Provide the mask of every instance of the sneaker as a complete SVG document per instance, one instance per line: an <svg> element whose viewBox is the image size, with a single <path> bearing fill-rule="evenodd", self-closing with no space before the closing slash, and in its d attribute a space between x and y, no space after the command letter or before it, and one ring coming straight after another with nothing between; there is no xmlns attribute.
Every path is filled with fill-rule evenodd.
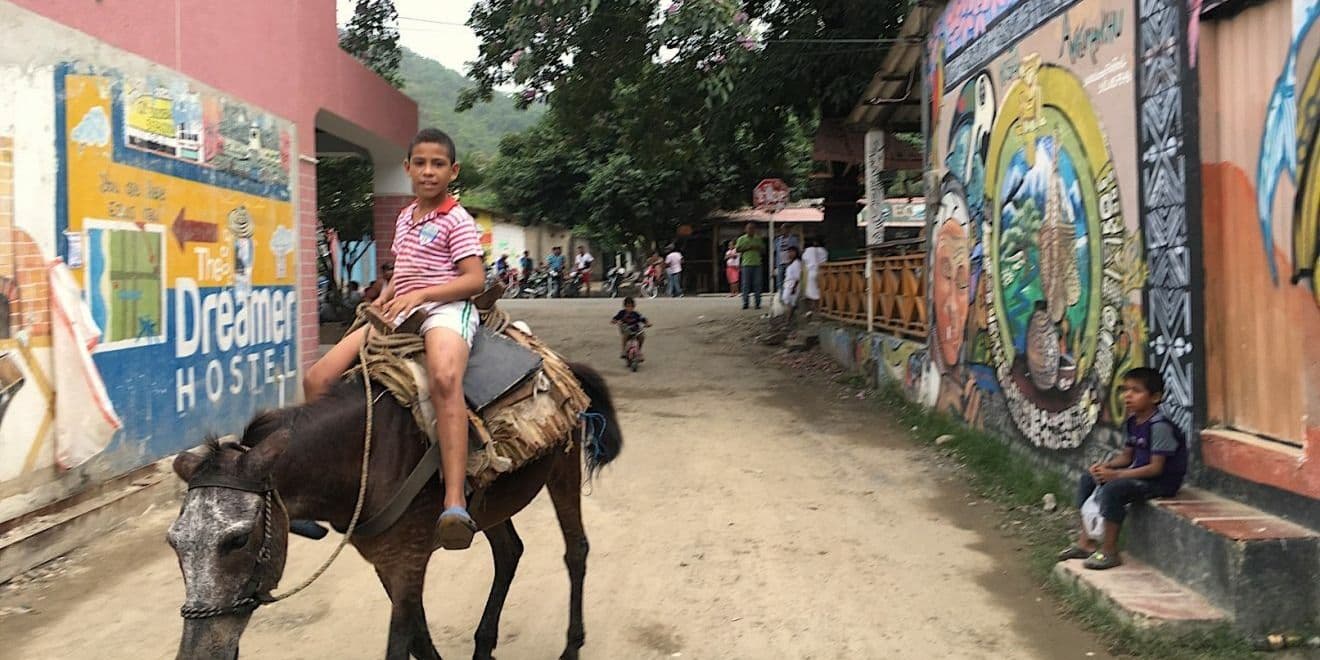
<svg viewBox="0 0 1320 660"><path fill-rule="evenodd" d="M478 529L465 508L456 506L446 509L441 515L439 521L439 537L441 546L447 550L460 550L469 548Z"/></svg>
<svg viewBox="0 0 1320 660"><path fill-rule="evenodd" d="M1094 570L1107 570L1121 565L1122 561L1116 553L1111 555L1098 551L1089 556L1083 563L1084 568Z"/></svg>

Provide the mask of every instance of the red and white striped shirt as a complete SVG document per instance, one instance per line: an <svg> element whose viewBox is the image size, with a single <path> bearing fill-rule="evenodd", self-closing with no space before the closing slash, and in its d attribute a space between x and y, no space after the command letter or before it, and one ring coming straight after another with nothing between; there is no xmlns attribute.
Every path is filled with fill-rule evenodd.
<svg viewBox="0 0 1320 660"><path fill-rule="evenodd" d="M483 253L480 243L480 234L474 219L453 197L447 197L439 206L417 222L412 218L418 202L412 203L401 211L396 221L396 229L392 247L395 268L392 280L396 296L450 282L458 276L457 262L465 258L475 256L480 258Z"/></svg>

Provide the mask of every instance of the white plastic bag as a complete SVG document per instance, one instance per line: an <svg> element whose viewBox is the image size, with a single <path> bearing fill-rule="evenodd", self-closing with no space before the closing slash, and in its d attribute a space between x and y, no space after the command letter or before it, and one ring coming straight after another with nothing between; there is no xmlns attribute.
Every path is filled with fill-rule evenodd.
<svg viewBox="0 0 1320 660"><path fill-rule="evenodd" d="M1098 486L1083 504L1080 510L1084 528L1088 536L1093 540L1102 540L1104 533L1104 520L1102 516L1099 498L1103 486Z"/></svg>

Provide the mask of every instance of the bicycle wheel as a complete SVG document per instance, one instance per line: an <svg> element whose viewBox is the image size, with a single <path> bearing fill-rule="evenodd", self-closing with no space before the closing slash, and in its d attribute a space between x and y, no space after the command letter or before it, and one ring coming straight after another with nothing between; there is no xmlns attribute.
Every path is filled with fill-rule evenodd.
<svg viewBox="0 0 1320 660"><path fill-rule="evenodd" d="M645 297L653 299L657 297L659 293L659 289L658 285L652 282L644 282L641 286L641 292Z"/></svg>
<svg viewBox="0 0 1320 660"><path fill-rule="evenodd" d="M517 298L520 296L522 289L521 284L517 282L514 282L509 284L504 294L503 298Z"/></svg>

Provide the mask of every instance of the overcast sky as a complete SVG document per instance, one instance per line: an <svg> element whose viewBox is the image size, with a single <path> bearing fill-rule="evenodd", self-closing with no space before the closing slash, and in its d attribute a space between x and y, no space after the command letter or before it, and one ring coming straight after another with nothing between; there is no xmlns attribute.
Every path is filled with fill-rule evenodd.
<svg viewBox="0 0 1320 660"><path fill-rule="evenodd" d="M478 41L470 29L465 25L475 0L394 0L400 19L399 24L402 45L414 51L439 62L450 69L466 74L465 62L476 59L478 51ZM351 17L354 2L350 0L337 0L339 26L345 25Z"/></svg>

